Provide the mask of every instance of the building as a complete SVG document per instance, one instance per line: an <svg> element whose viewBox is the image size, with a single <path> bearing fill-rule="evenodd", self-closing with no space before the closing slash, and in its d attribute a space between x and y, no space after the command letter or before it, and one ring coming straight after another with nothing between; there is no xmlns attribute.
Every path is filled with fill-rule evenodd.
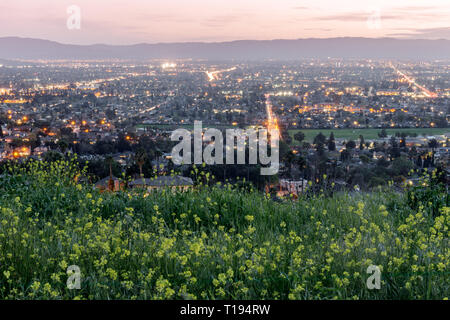
<svg viewBox="0 0 450 320"><path fill-rule="evenodd" d="M95 187L99 189L101 192L106 191L119 191L124 189L125 185L125 183L121 180L116 177L112 176L108 176L108 177L102 179L95 184Z"/></svg>
<svg viewBox="0 0 450 320"><path fill-rule="evenodd" d="M129 185L132 188L145 188L149 190L152 190L166 188L170 188L174 191L186 191L194 186L193 182L191 178L180 176L159 176L155 178L141 178L130 182Z"/></svg>

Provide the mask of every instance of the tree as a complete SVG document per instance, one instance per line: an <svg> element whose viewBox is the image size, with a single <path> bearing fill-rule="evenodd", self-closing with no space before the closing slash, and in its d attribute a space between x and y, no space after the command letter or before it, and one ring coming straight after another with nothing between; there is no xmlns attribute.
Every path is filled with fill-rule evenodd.
<svg viewBox="0 0 450 320"><path fill-rule="evenodd" d="M433 151L440 146L439 145L439 144L437 140L436 139L432 139L428 142L428 146L433 149Z"/></svg>
<svg viewBox="0 0 450 320"><path fill-rule="evenodd" d="M391 161L396 158L400 157L400 150L397 142L395 137L393 135L390 140L391 147L389 148L388 152L390 156L390 159Z"/></svg>
<svg viewBox="0 0 450 320"><path fill-rule="evenodd" d="M303 149L307 150L311 148L311 144L307 142L303 142L302 147Z"/></svg>
<svg viewBox="0 0 450 320"><path fill-rule="evenodd" d="M2 130L2 124L6 123L4 116L0 115L0 138L3 138L4 136L4 134Z"/></svg>
<svg viewBox="0 0 450 320"><path fill-rule="evenodd" d="M372 176L369 181L369 186L373 188L373 187L380 186L384 185L386 183L386 179L385 179L382 177L376 176Z"/></svg>
<svg viewBox="0 0 450 320"><path fill-rule="evenodd" d="M406 148L406 142L405 137L401 137L400 144L400 148Z"/></svg>
<svg viewBox="0 0 450 320"><path fill-rule="evenodd" d="M370 158L366 155L363 154L359 156L360 160L364 163L366 164L370 162Z"/></svg>
<svg viewBox="0 0 450 320"><path fill-rule="evenodd" d="M317 145L318 144L322 144L323 146L326 142L326 137L320 132L314 139L313 143Z"/></svg>
<svg viewBox="0 0 450 320"><path fill-rule="evenodd" d="M295 154L291 153L293 152L288 152L284 157L284 159L283 159L286 164L286 165L289 169L289 175L292 176L291 172L292 170L292 165L294 162L295 158Z"/></svg>
<svg viewBox="0 0 450 320"><path fill-rule="evenodd" d="M282 134L282 138L287 144L291 144L292 143L292 139L290 135L289 135L287 131L286 130L284 134Z"/></svg>
<svg viewBox="0 0 450 320"><path fill-rule="evenodd" d="M55 162L63 159L63 157L60 152L55 151L51 150L47 152L43 155L43 160L46 162Z"/></svg>
<svg viewBox="0 0 450 320"><path fill-rule="evenodd" d="M60 129L61 138L64 139L70 140L72 139L74 134L73 133L72 129L68 127L64 127Z"/></svg>
<svg viewBox="0 0 450 320"><path fill-rule="evenodd" d="M350 160L350 156L351 156L349 151L347 149L343 149L340 156L340 160L343 162L347 162L346 161Z"/></svg>
<svg viewBox="0 0 450 320"><path fill-rule="evenodd" d="M113 176L112 171L112 165L114 160L112 156L110 155L108 155L105 159L106 164L109 166L109 172L110 178L111 180Z"/></svg>
<svg viewBox="0 0 450 320"><path fill-rule="evenodd" d="M97 154L103 155L107 154L111 154L115 152L114 145L110 142L105 141L101 140L97 140L94 146L94 152Z"/></svg>
<svg viewBox="0 0 450 320"><path fill-rule="evenodd" d="M363 135L360 135L360 147L359 145L360 150L363 150L364 149L365 141Z"/></svg>
<svg viewBox="0 0 450 320"><path fill-rule="evenodd" d="M396 147L398 146L397 141L395 137L396 136L391 136L390 141L390 143L392 147Z"/></svg>
<svg viewBox="0 0 450 320"><path fill-rule="evenodd" d="M114 161L113 157L110 155L109 155L105 158L105 162L108 164L109 168L109 172L108 189L111 191L115 190L114 189L114 185L112 169L112 165Z"/></svg>
<svg viewBox="0 0 450 320"><path fill-rule="evenodd" d="M316 144L316 153L319 158L324 158L325 156L325 148L323 143L320 142Z"/></svg>
<svg viewBox="0 0 450 320"><path fill-rule="evenodd" d="M306 168L307 163L304 157L300 155L301 156L298 156L296 160L296 163L301 171L302 170L305 168Z"/></svg>
<svg viewBox="0 0 450 320"><path fill-rule="evenodd" d="M377 166L387 168L389 165L390 164L388 160L387 161L384 157L377 160Z"/></svg>
<svg viewBox="0 0 450 320"><path fill-rule="evenodd" d="M356 147L356 144L354 140L349 140L346 144L346 149L352 150L353 149Z"/></svg>
<svg viewBox="0 0 450 320"><path fill-rule="evenodd" d="M142 148L138 148L140 149L137 149L135 154L134 157L135 161L139 168L141 178L142 176L143 178L143 171L142 169L147 159L147 155L146 151Z"/></svg>
<svg viewBox="0 0 450 320"><path fill-rule="evenodd" d="M118 138L116 145L117 151L120 152L130 151L131 150L131 146L129 142L126 139L126 137L124 133L119 133Z"/></svg>
<svg viewBox="0 0 450 320"><path fill-rule="evenodd" d="M38 147L40 147L41 143L41 140L39 136L40 135L36 135L34 133L30 139L29 144L32 151Z"/></svg>
<svg viewBox="0 0 450 320"><path fill-rule="evenodd" d="M381 132L378 133L378 136L381 138L386 138L387 136L386 128L385 130L384 127L381 131Z"/></svg>
<svg viewBox="0 0 450 320"><path fill-rule="evenodd" d="M305 139L305 137L304 133L303 133L300 131L294 134L294 139L300 143Z"/></svg>
<svg viewBox="0 0 450 320"><path fill-rule="evenodd" d="M400 157L395 159L394 160L392 164L392 168L395 174L397 175L401 175L406 176L409 172L410 170L414 168L414 164L406 158Z"/></svg>
<svg viewBox="0 0 450 320"><path fill-rule="evenodd" d="M336 149L336 147L335 140L333 132L332 133L331 131L330 136L328 140L328 150L331 151L335 151Z"/></svg>
<svg viewBox="0 0 450 320"><path fill-rule="evenodd" d="M286 142L282 140L280 140L279 143L279 155L280 159L284 159L288 153L291 153L291 149L290 148Z"/></svg>
<svg viewBox="0 0 450 320"><path fill-rule="evenodd" d="M57 144L58 144L59 150L60 148L61 153L65 154L67 149L68 149L69 145L67 141L63 140L59 140Z"/></svg>
<svg viewBox="0 0 450 320"><path fill-rule="evenodd" d="M309 168L308 169L308 164L306 160L303 156L301 156L301 155L297 157L296 162L301 173L302 181L302 190L304 190L303 181L303 180L305 177L305 175Z"/></svg>

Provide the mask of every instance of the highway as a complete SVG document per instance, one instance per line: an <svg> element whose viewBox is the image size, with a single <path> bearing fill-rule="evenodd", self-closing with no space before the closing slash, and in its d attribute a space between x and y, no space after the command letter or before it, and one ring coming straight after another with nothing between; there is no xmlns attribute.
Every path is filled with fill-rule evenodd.
<svg viewBox="0 0 450 320"><path fill-rule="evenodd" d="M272 104L270 98L271 95L269 94L265 94L265 100L266 98L265 104L266 104L267 124L267 128L269 132L273 129L275 130L279 130L277 118L273 115Z"/></svg>
<svg viewBox="0 0 450 320"><path fill-rule="evenodd" d="M207 76L209 81L213 81L218 79L217 75L221 73L234 71L235 69L236 71L237 67L233 67L231 68L222 70L210 71L205 71L205 72Z"/></svg>
<svg viewBox="0 0 450 320"><path fill-rule="evenodd" d="M279 130L278 121L276 117L273 114L271 99L271 94L265 94L266 113L267 115L267 128L269 132L273 129L275 130ZM231 68L222 70L210 71L205 71L209 81L213 81L218 79L217 75L221 73L233 71L237 69L237 67L233 67Z"/></svg>
<svg viewBox="0 0 450 320"><path fill-rule="evenodd" d="M404 79L411 85L416 87L422 91L423 92L425 96L432 98L437 98L438 96L438 94L433 92L429 90L423 86L419 85L413 78L407 75L398 69L390 62L390 66L398 75Z"/></svg>

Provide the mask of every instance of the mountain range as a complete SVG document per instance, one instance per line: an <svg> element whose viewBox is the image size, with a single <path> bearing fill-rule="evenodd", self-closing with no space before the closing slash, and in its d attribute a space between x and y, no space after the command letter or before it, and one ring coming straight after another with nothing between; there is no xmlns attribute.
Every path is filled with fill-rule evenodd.
<svg viewBox="0 0 450 320"><path fill-rule="evenodd" d="M104 44L84 45L65 44L53 41L38 39L14 37L0 37L0 58L7 59L25 59L29 60L46 59L122 59L135 60L158 59L176 59L241 60L264 60L268 59L283 60L292 60L306 58L338 58L403 59L423 60L436 59L450 59L450 40L435 40L380 38L354 38L350 37L318 39L313 38L292 40L244 40L225 42L200 42L140 44L130 45L108 45Z"/></svg>

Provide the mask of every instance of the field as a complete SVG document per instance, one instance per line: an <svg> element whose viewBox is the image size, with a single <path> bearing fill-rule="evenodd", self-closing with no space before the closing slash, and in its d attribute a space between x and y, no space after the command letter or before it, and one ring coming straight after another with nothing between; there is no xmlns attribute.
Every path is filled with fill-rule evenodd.
<svg viewBox="0 0 450 320"><path fill-rule="evenodd" d="M327 137L329 137L330 133L333 132L336 139L349 139L358 140L360 135L364 135L363 136L365 140L379 139L378 134L383 129L307 129L303 130L289 130L289 133L293 139L295 132L302 131L305 135L305 141L312 142L315 136L321 132ZM386 129L387 135L395 135L396 132L415 133L419 136L425 136L441 135L450 133L450 128L401 128L395 129ZM293 144L299 144L296 140L293 140Z"/></svg>
<svg viewBox="0 0 450 320"><path fill-rule="evenodd" d="M135 126L137 127L135 128L146 128L164 130L173 130L181 128L184 129L191 130L195 129L193 124L139 124ZM217 125L211 125L204 123L202 125L203 128L215 128L219 129L236 128L235 126L229 125L221 125L223 124Z"/></svg>
<svg viewBox="0 0 450 320"><path fill-rule="evenodd" d="M168 130L174 130L178 128L188 129L189 130L193 129L193 125L189 124L184 125L180 125L162 124L140 124L136 125L136 128L147 128L151 129Z"/></svg>
<svg viewBox="0 0 450 320"><path fill-rule="evenodd" d="M449 293L449 237L450 211L448 204L439 206L435 200L416 203L424 194L419 189L412 199L416 206L409 205L405 194L384 190L372 193L341 193L329 198L319 195L294 201L275 202L258 191L238 191L229 186L199 186L191 192L179 193L163 190L149 194L141 192L98 193L91 185L76 182L80 172L71 160L50 164L34 162L22 168L12 167L0 176L0 299L445 299ZM369 275L367 270L373 264L381 269L381 288L369 290L366 284ZM67 282L70 266L81 271L80 289L68 289ZM441 199L446 196L432 188L433 196ZM429 208L430 203L437 208L433 216Z"/></svg>
<svg viewBox="0 0 450 320"><path fill-rule="evenodd" d="M321 132L328 138L331 132L333 132L336 139L349 139L358 140L361 134L365 140L379 139L378 134L382 129L372 129L304 129L298 130L296 129L288 130L292 138L294 138L294 134L301 130L305 135L305 141L312 142L315 136ZM394 135L398 132L405 133L415 133L419 136L424 136L424 137L436 135L450 134L450 128L395 128L393 129L386 129L387 135ZM179 125L157 124L140 124L135 127L138 128L150 128L172 130L183 128L189 130L193 130L193 124ZM203 124L203 128L211 127L220 129L237 128L237 127L230 125L211 125ZM291 143L295 145L299 142L293 139Z"/></svg>

